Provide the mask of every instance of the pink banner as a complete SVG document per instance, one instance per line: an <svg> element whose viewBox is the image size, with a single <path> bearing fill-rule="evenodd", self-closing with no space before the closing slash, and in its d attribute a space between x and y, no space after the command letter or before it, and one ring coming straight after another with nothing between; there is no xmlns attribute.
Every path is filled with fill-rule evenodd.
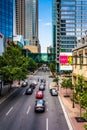
<svg viewBox="0 0 87 130"><path fill-rule="evenodd" d="M68 62L68 56L63 55L65 56L61 55L60 58L60 63L63 64L67 64Z"/></svg>

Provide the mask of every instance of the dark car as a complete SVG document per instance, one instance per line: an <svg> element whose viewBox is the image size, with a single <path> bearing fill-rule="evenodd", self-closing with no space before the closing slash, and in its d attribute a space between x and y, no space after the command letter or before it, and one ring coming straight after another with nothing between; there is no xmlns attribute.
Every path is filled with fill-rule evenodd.
<svg viewBox="0 0 87 130"><path fill-rule="evenodd" d="M31 83L29 87L35 89L36 85L33 83Z"/></svg>
<svg viewBox="0 0 87 130"><path fill-rule="evenodd" d="M40 100L36 100L34 109L36 113L37 112L44 112L45 110L45 100L43 99L38 99Z"/></svg>
<svg viewBox="0 0 87 130"><path fill-rule="evenodd" d="M39 90L43 90L41 91L45 90L45 85L41 84L39 87Z"/></svg>
<svg viewBox="0 0 87 130"><path fill-rule="evenodd" d="M28 95L32 94L33 92L33 88L29 88L31 87L27 88L25 94Z"/></svg>
<svg viewBox="0 0 87 130"><path fill-rule="evenodd" d="M28 86L28 82L27 81L23 81L21 86L24 87Z"/></svg>
<svg viewBox="0 0 87 130"><path fill-rule="evenodd" d="M54 88L53 87L50 91L52 96L58 96L58 91Z"/></svg>

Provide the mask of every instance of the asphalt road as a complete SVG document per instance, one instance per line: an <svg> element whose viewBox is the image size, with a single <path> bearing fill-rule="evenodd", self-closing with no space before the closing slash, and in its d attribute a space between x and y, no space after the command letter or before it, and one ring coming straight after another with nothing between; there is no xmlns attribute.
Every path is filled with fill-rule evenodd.
<svg viewBox="0 0 87 130"><path fill-rule="evenodd" d="M0 105L0 130L69 130L69 129L64 116L60 103L58 97L54 97L50 95L48 86L52 80L49 76L50 73L48 72L42 72L38 71L34 76L29 76L28 80L30 81L28 82L32 82L32 80L37 80L39 77L39 79L43 78L46 79L46 89L44 92L44 98L46 102L46 111L43 113L35 113L34 110L35 98L35 94L38 88L39 84L37 86L34 90L33 94L31 95L25 95L25 92L26 88L19 88L8 98L2 103Z"/></svg>

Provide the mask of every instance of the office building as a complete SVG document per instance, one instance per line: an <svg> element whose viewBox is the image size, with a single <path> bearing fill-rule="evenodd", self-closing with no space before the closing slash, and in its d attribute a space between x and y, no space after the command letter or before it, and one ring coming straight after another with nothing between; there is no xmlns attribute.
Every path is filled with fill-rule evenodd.
<svg viewBox="0 0 87 130"><path fill-rule="evenodd" d="M16 28L15 33L18 35L23 35L24 37L24 27L25 29L24 22L24 6L25 0L15 0L15 16L16 22L15 20L16 24Z"/></svg>
<svg viewBox="0 0 87 130"><path fill-rule="evenodd" d="M84 80L87 84L87 36L86 36L82 38L77 41L77 47L72 50L73 60L73 67L72 78L72 82L74 86L75 84L76 83L78 79L78 75L83 75L84 79Z"/></svg>
<svg viewBox="0 0 87 130"><path fill-rule="evenodd" d="M8 39L8 38L13 36L13 6L14 0L0 0L0 33L3 34L6 39Z"/></svg>
<svg viewBox="0 0 87 130"><path fill-rule="evenodd" d="M60 57L60 53L63 53L62 52L66 54L68 52L72 52L72 50L76 45L77 40L78 40L85 35L85 31L87 30L87 0L83 1L85 0L53 0L53 14L52 18L53 22L53 45L55 49L56 57L57 68L59 69L58 71L60 71Z"/></svg>
<svg viewBox="0 0 87 130"><path fill-rule="evenodd" d="M38 39L38 0L15 0L15 10L16 14L15 12L16 24L16 34L21 35L23 35L25 39L28 39L29 41L33 39Z"/></svg>
<svg viewBox="0 0 87 130"><path fill-rule="evenodd" d="M38 50L40 50L40 43L39 45L38 32L38 0L15 0L15 5L16 15L15 13L16 17L16 34L18 35L22 35L25 37L23 38L29 40L29 45L32 46L37 46L37 48L39 48Z"/></svg>

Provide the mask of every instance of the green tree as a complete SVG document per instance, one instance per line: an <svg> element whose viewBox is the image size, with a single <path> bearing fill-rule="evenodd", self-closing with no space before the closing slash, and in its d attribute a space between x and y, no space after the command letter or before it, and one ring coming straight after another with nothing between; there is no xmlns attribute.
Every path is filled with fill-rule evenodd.
<svg viewBox="0 0 87 130"><path fill-rule="evenodd" d="M0 67L2 72L3 78L4 81L8 81L8 82L12 83L12 81L17 79L18 80L24 79L26 77L28 65L28 58L24 57L22 54L21 49L16 45L11 46L7 47L7 48L3 54L1 58L0 56Z"/></svg>
<svg viewBox="0 0 87 130"><path fill-rule="evenodd" d="M67 89L72 87L72 79L71 78L65 79L67 78L63 78L61 85L62 87L66 89L66 95L64 96L69 96L67 92Z"/></svg>
<svg viewBox="0 0 87 130"><path fill-rule="evenodd" d="M81 99L84 91L84 85L85 87L84 79L82 75L78 75L78 81L79 82L75 83L75 87L74 90L75 88L74 92L75 98L78 102L80 106L80 118L81 116L81 111L82 103Z"/></svg>
<svg viewBox="0 0 87 130"><path fill-rule="evenodd" d="M54 63L50 63L49 68L50 66L50 70L52 73L54 77L55 75L56 69L56 65Z"/></svg>

